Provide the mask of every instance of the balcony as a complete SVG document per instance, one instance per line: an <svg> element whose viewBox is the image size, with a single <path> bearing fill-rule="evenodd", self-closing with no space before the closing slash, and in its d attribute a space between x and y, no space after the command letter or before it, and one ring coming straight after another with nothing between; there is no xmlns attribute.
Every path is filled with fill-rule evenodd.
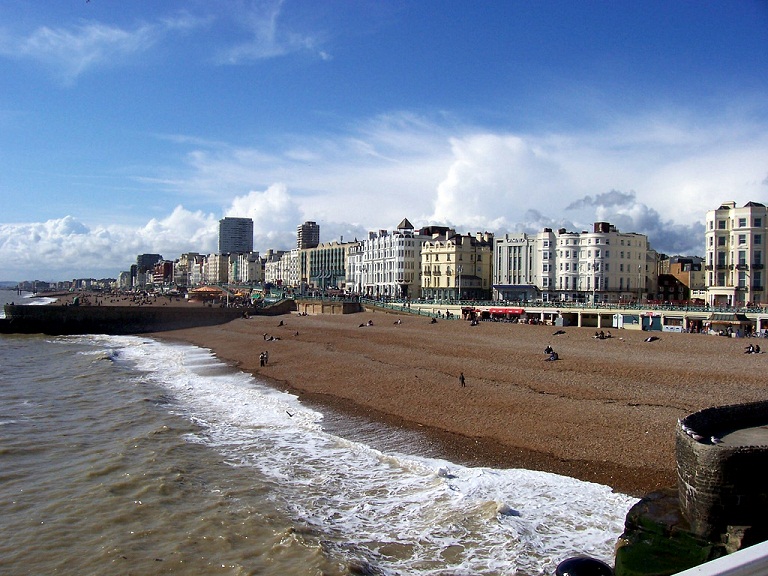
<svg viewBox="0 0 768 576"><path fill-rule="evenodd" d="M706 271L710 271L714 269L714 266L712 265L705 265L704 268Z"/></svg>
<svg viewBox="0 0 768 576"><path fill-rule="evenodd" d="M736 270L749 270L749 266L748 265L744 263L740 263L735 266Z"/></svg>
<svg viewBox="0 0 768 576"><path fill-rule="evenodd" d="M752 285L751 290L754 292L763 292L765 289L765 287L761 285Z"/></svg>
<svg viewBox="0 0 768 576"><path fill-rule="evenodd" d="M764 267L764 265L760 263L755 263L752 265L752 269L755 270L762 270Z"/></svg>
<svg viewBox="0 0 768 576"><path fill-rule="evenodd" d="M724 270L729 269L728 265L727 265L724 263L719 263L716 265L716 269L719 270Z"/></svg>

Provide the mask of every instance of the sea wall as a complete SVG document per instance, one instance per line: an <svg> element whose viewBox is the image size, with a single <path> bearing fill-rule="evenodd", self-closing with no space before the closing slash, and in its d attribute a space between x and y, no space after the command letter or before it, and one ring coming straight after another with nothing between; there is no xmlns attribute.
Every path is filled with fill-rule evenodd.
<svg viewBox="0 0 768 576"><path fill-rule="evenodd" d="M5 321L0 324L0 332L5 333L38 333L54 335L91 334L99 333L117 335L163 331L202 326L222 324L244 315L248 310L241 308L213 307L196 305L184 306L72 306L47 305L5 305Z"/></svg>
<svg viewBox="0 0 768 576"><path fill-rule="evenodd" d="M296 308L299 313L305 313L310 315L325 314L349 314L363 311L360 303L349 301L322 300L306 299L308 300L296 299Z"/></svg>
<svg viewBox="0 0 768 576"><path fill-rule="evenodd" d="M682 512L690 524L692 532L701 537L713 540L721 540L739 531L741 537L756 541L765 539L768 520L768 482L764 474L768 466L768 445L751 444L733 445L718 443L717 439L735 430L744 430L768 425L768 402L762 402L714 407L691 414L682 421L676 432L676 450L679 500Z"/></svg>

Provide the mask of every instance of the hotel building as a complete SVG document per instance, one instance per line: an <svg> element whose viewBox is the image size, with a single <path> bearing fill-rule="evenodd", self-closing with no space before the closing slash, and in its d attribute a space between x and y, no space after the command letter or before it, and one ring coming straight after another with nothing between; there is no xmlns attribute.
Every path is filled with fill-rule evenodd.
<svg viewBox="0 0 768 576"><path fill-rule="evenodd" d="M381 230L369 232L368 238L361 242L352 243L347 249L347 290L371 298L389 298L402 299L419 297L420 279L421 245L429 237L414 229L413 225L405 217L394 231Z"/></svg>
<svg viewBox="0 0 768 576"><path fill-rule="evenodd" d="M765 205L755 202L749 202L743 207L736 207L736 202L725 202L718 209L708 211L706 215L705 245L706 249L706 278L708 303L713 306L745 306L749 304L766 303L765 278L765 264L766 244L768 240L768 210Z"/></svg>
<svg viewBox="0 0 768 576"><path fill-rule="evenodd" d="M434 234L422 244L421 253L422 281L421 296L427 299L466 299L490 300L493 262L493 234L486 232L474 235L457 235L452 229L442 233ZM424 228L421 232L427 232L430 228Z"/></svg>
<svg viewBox="0 0 768 576"><path fill-rule="evenodd" d="M622 233L608 222L596 222L592 231L569 232L564 229L554 230L547 228L536 235L510 234L497 238L494 245L494 265L493 287L494 299L518 301L534 300L551 301L568 301L588 303L636 301L647 297L649 290L655 291L656 265L656 252L650 249L646 235L632 233Z"/></svg>

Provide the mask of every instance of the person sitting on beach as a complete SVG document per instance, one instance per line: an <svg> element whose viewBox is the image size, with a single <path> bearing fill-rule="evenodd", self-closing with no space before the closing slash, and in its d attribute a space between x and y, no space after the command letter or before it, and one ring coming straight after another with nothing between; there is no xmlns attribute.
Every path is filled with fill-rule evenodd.
<svg viewBox="0 0 768 576"><path fill-rule="evenodd" d="M555 361L559 360L559 357L557 353L553 351L551 353L546 360L547 361Z"/></svg>
<svg viewBox="0 0 768 576"><path fill-rule="evenodd" d="M754 348L752 344L749 344L745 349L745 353L750 354L754 352Z"/></svg>
<svg viewBox="0 0 768 576"><path fill-rule="evenodd" d="M432 318L431 323L432 324L433 324L437 323L437 319L436 318Z"/></svg>
<svg viewBox="0 0 768 576"><path fill-rule="evenodd" d="M545 348L544 353L548 355L552 354L553 352L553 348L549 345L548 344Z"/></svg>

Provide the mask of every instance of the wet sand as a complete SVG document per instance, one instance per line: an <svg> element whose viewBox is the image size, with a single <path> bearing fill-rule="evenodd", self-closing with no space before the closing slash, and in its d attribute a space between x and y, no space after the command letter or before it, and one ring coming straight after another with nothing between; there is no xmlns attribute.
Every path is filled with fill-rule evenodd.
<svg viewBox="0 0 768 576"><path fill-rule="evenodd" d="M747 340L694 334L654 333L660 340L646 343L647 332L614 329L612 339L594 340L594 329L566 327L560 335L554 327L484 322L476 326L460 320L442 320L435 324L423 317L372 312L348 315L253 317L218 326L159 333L155 337L186 342L213 350L218 357L314 404L427 433L439 444L447 459L465 464L547 471L612 486L615 490L637 496L658 488L675 486L674 432L677 419L704 407L767 399L768 354L743 354ZM549 343L559 355L560 361L546 362L544 349ZM259 352L269 351L268 366L259 366ZM467 387L460 387L459 375L464 372ZM372 319L373 326L359 327Z"/></svg>

